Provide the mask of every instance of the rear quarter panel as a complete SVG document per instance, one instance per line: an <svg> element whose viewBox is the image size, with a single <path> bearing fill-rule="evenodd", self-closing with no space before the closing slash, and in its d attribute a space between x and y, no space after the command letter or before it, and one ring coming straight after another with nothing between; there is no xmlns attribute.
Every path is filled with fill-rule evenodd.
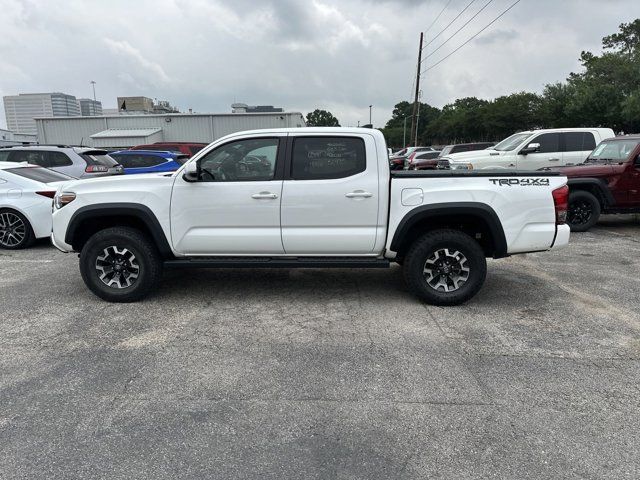
<svg viewBox="0 0 640 480"><path fill-rule="evenodd" d="M551 248L556 234L555 207L551 191L566 184L566 177L517 177L466 176L456 177L439 177L412 178L408 177L392 178L391 185L389 232L386 247L389 252L393 235L402 219L415 208L424 205L471 202L487 205L495 211L503 227L509 254L546 250ZM540 185L527 183L521 184L499 182L500 179L540 179Z"/></svg>

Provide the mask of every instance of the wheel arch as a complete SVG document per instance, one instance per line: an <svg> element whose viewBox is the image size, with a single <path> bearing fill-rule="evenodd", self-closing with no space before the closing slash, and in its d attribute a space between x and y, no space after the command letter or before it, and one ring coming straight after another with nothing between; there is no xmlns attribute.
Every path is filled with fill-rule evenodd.
<svg viewBox="0 0 640 480"><path fill-rule="evenodd" d="M599 201L601 208L603 208L609 205L615 205L615 199L604 179L592 178L575 178L573 179L568 179L567 185L569 186L570 192L577 191L586 191L594 195Z"/></svg>
<svg viewBox="0 0 640 480"><path fill-rule="evenodd" d="M69 222L65 236L65 243L71 245L75 251L80 251L88 239L95 233L106 228L117 226L127 226L139 229L146 234L155 244L160 254L164 258L173 257L173 253L158 219L149 207L141 204L129 203L107 203L103 204L83 206L73 214Z"/></svg>
<svg viewBox="0 0 640 480"><path fill-rule="evenodd" d="M506 239L502 225L496 212L489 205L473 202L446 203L427 205L415 208L406 214L397 227L390 245L390 250L396 252L399 258L402 258L413 242L423 234L434 230L446 228L458 230L468 234L480 244L487 257L500 258L508 256Z"/></svg>

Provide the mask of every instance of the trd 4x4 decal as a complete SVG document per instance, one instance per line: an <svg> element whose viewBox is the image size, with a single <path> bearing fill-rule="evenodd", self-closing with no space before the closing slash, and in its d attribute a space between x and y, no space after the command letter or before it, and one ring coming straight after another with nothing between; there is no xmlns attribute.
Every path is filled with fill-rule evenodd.
<svg viewBox="0 0 640 480"><path fill-rule="evenodd" d="M501 179L490 179L489 181L493 183L494 185L505 186L549 186L551 181L547 178L525 178L521 179L515 178L503 178Z"/></svg>

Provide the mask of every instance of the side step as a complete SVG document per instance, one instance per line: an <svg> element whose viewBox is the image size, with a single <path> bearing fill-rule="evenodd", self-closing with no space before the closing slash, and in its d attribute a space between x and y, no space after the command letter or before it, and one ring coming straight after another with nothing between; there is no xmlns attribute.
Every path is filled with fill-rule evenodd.
<svg viewBox="0 0 640 480"><path fill-rule="evenodd" d="M381 258L343 257L197 257L167 260L163 263L165 268L389 268L390 264L389 260Z"/></svg>

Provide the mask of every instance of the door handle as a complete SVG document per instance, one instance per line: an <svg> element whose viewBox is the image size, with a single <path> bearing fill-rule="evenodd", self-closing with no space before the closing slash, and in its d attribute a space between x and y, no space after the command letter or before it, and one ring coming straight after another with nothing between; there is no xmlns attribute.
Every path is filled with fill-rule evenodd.
<svg viewBox="0 0 640 480"><path fill-rule="evenodd" d="M355 191L345 194L345 197L350 198L369 198L373 196L373 194L369 192L358 190L359 191Z"/></svg>
<svg viewBox="0 0 640 480"><path fill-rule="evenodd" d="M251 197L254 199L274 199L278 198L278 195L274 193L268 192L261 192L259 193L253 194Z"/></svg>
<svg viewBox="0 0 640 480"><path fill-rule="evenodd" d="M558 158L551 158L549 159L548 160L553 162L561 160Z"/></svg>

